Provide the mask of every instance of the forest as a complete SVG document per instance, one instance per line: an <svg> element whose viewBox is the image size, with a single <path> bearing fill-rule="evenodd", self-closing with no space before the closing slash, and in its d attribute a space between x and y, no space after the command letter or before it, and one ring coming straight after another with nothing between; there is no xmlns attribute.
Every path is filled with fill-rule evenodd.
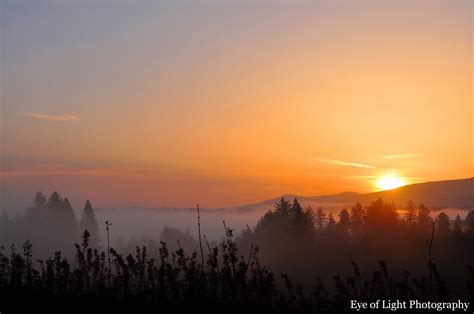
<svg viewBox="0 0 474 314"><path fill-rule="evenodd" d="M99 227L91 202L87 201L83 209L81 218L77 221L68 199L55 192L48 198L38 192L25 215L12 218L5 215L0 217L0 279L1 311L31 305L43 306L77 304L79 308L90 306L106 306L121 310L153 305L162 308L184 309L189 307L218 312L258 312L262 311L287 312L325 312L329 313L349 311L350 301L354 299L369 301L383 298L395 300L423 300L437 302L474 299L474 211L470 211L464 220L457 216L453 222L441 211L433 220L428 208L421 204L417 205L410 201L402 208L381 199L366 205L358 203L350 208L341 210L337 217L321 208L303 208L297 200L280 200L253 226L240 231L232 230L231 221L222 221L223 238L219 241L209 241L205 234L201 234L202 212L196 211L197 238L190 233L169 227L163 228L159 239L146 239L136 242L131 240L111 245L109 236L113 229L113 221ZM100 240L99 233L101 229L106 231L107 238Z"/></svg>

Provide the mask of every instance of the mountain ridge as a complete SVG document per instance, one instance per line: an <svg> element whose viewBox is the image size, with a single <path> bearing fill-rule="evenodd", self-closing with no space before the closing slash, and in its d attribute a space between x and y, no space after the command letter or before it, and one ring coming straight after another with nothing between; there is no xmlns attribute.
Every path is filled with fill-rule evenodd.
<svg viewBox="0 0 474 314"><path fill-rule="evenodd" d="M474 209L474 177L469 178L449 180L431 181L407 185L394 189L369 193L345 192L325 195L307 196L288 194L275 198L256 203L238 206L226 207L226 209L236 209L240 211L249 211L256 210L262 207L271 205L282 197L290 200L296 198L302 203L340 204L351 205L359 202L365 205L379 198L381 198L388 202L392 202L397 205L402 206L411 199L417 204L422 203L433 209L451 208L470 209Z"/></svg>

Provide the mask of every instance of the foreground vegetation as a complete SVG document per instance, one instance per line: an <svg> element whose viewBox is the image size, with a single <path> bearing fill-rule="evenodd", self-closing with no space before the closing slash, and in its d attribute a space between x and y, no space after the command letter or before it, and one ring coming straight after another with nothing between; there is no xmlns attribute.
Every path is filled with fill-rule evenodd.
<svg viewBox="0 0 474 314"><path fill-rule="evenodd" d="M131 252L130 245L117 248L110 247L109 241L99 245L97 225L91 204L87 202L81 222L77 225L68 201L54 192L49 201L39 194L35 197L35 204L23 219L23 226L39 225L34 234L57 238L54 243L59 243L71 238L81 229L83 233L80 243L74 246L73 254L58 252L43 261L35 258L31 241L26 241L20 251L14 246L0 248L0 311L4 313L15 312L33 306L37 309L43 307L49 311L92 311L107 306L107 311L134 311L147 308L164 311L182 309L222 312L297 312L340 313L350 310L350 300L373 301L377 299L435 301L474 300L474 212L470 212L464 222L458 217L452 224L446 214L440 213L435 220L431 219L427 208L409 202L402 217L393 205L379 200L364 208L358 203L349 211L345 209L340 212L338 221L321 210L303 209L296 200L290 202L283 199L275 204L275 208L263 216L255 228L247 228L234 237L234 231L224 224L225 238L219 243L210 243L201 234L198 208L198 222L199 236L196 241L190 234L164 228L160 244L150 241L148 246L140 245ZM107 221L106 228L108 236L110 225Z"/></svg>
<svg viewBox="0 0 474 314"><path fill-rule="evenodd" d="M12 248L8 255L3 249L0 254L0 293L4 310L17 310L26 305L53 306L51 310L74 306L71 310L86 307L108 306L117 310L155 306L178 309L189 307L211 310L224 310L228 312L269 310L279 312L319 312L338 313L349 310L350 299L355 299L367 301L381 299L448 301L455 299L474 300L474 271L472 267L466 269L466 289L459 291L450 290L445 284L434 262L427 265L433 277L416 277L405 271L401 278L391 277L387 263L379 261L379 268L368 278L362 278L360 270L356 263L352 263L352 273L347 275L335 274L332 287L325 287L319 279L315 278L314 284L308 289L293 281L286 274L277 277L259 262L258 249L253 247L247 256L240 255L233 239L232 230L226 228L226 239L219 247L207 248L207 257L201 263L199 255L195 252L188 256L182 248L172 253L168 249L166 243L161 243L159 259L149 258L146 247L137 247L135 255L123 256L112 248L107 252L89 247L89 232L84 233L81 244L75 244L76 256L73 265L58 252L52 257L44 261L34 261L31 243L26 242L21 253Z"/></svg>

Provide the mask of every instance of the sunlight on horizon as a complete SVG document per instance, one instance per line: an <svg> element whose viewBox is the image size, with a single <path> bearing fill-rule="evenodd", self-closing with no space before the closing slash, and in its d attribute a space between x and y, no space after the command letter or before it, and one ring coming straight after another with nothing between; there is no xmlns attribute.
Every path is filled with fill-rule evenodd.
<svg viewBox="0 0 474 314"><path fill-rule="evenodd" d="M407 185L407 182L402 178L392 174L388 174L390 175L384 175L378 178L375 183L376 187L381 191L389 190L397 188L402 186Z"/></svg>

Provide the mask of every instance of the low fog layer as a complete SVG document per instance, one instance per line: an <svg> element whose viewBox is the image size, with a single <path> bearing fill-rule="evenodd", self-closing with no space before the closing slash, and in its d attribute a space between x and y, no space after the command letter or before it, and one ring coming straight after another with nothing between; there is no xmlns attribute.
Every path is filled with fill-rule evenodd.
<svg viewBox="0 0 474 314"><path fill-rule="evenodd" d="M105 221L109 221L112 223L110 235L113 242L120 238L124 240L132 237L138 239L144 236L151 237L158 240L162 231L165 226L179 229L183 231L187 230L196 238L198 234L197 223L197 213L196 209L145 209L135 208L133 209L96 209L95 213L101 230L100 235L102 242L106 239L105 226ZM258 221L267 211L273 208L266 205L266 210L248 211L243 212L231 210L201 210L201 229L203 234L207 236L210 240L217 241L224 238L225 234L223 224L224 220L227 226L239 232L248 227L255 227ZM350 207L343 204L314 204L310 207L314 210L321 206L328 214L331 213L336 217L341 209ZM430 212L431 217L435 218L438 213L442 211L446 213L452 221L458 215L464 219L469 211L462 209L447 209L449 208ZM399 214L403 214L402 210Z"/></svg>

